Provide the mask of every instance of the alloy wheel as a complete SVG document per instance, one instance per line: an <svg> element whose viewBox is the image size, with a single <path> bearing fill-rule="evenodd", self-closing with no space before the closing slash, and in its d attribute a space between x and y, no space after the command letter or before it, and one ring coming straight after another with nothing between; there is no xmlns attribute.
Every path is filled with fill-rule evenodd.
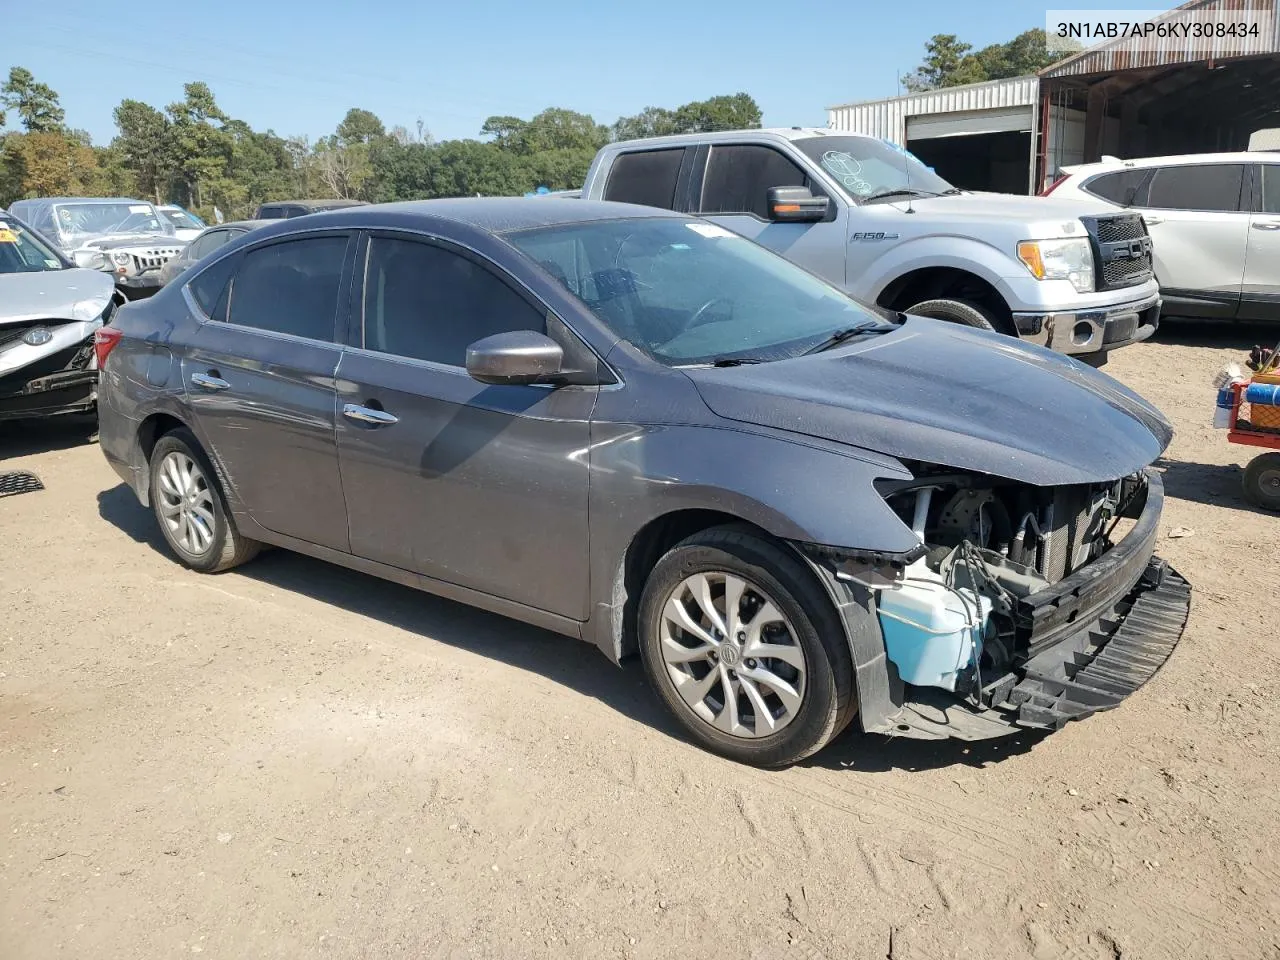
<svg viewBox="0 0 1280 960"><path fill-rule="evenodd" d="M806 692L806 661L793 627L764 588L740 576L723 571L692 574L679 583L666 599L659 626L659 643L666 673L686 708L701 720L725 734L753 740L779 732L798 716Z"/></svg>
<svg viewBox="0 0 1280 960"><path fill-rule="evenodd" d="M190 456L180 451L171 451L161 462L158 474L159 511L171 542L184 552L194 557L203 556L212 548L217 522L214 510L213 492L198 463Z"/></svg>

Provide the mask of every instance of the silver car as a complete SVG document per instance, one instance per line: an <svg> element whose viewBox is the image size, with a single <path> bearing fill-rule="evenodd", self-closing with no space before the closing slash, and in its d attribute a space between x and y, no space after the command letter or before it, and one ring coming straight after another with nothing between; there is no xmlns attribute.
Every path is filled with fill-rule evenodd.
<svg viewBox="0 0 1280 960"><path fill-rule="evenodd" d="M1280 321L1280 154L1269 152L1238 152L1140 158L1132 160L1107 159L1102 162L1063 168L1063 176L1048 189L1054 197L1086 197L1140 212L1154 243L1154 269L1162 290L1165 315L1205 319Z"/></svg>
<svg viewBox="0 0 1280 960"><path fill-rule="evenodd" d="M17 200L10 207L13 214L25 221L59 247L62 253L78 266L110 273L117 286L130 297L147 296L160 287L159 271L165 262L182 251L187 243L177 237L173 224L149 202L126 198L62 198Z"/></svg>
<svg viewBox="0 0 1280 960"><path fill-rule="evenodd" d="M0 209L0 420L91 411L96 403L98 374L94 343L95 331L110 320L119 298L107 273L76 267L54 247L16 218Z"/></svg>

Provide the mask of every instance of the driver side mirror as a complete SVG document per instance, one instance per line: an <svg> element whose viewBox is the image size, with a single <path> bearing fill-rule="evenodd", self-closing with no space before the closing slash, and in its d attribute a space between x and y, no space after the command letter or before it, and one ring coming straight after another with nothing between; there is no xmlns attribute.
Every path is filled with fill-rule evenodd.
<svg viewBox="0 0 1280 960"><path fill-rule="evenodd" d="M528 330L518 330L491 335L471 344L466 350L466 371L474 379L485 384L530 384L550 381L561 374L564 360L562 347L546 335Z"/></svg>
<svg viewBox="0 0 1280 960"><path fill-rule="evenodd" d="M815 197L807 187L799 186L770 187L767 192L768 219L774 222L817 222L827 218L830 202L828 197L824 196Z"/></svg>

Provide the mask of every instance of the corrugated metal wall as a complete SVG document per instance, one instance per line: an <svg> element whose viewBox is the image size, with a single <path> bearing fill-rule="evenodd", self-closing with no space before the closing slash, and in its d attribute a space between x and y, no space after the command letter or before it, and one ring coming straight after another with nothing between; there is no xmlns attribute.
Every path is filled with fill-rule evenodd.
<svg viewBox="0 0 1280 960"><path fill-rule="evenodd" d="M846 130L885 139L900 145L905 145L906 117L1035 105L1039 90L1039 77L1029 76L937 90L884 100L863 102L828 108L828 126L835 129Z"/></svg>
<svg viewBox="0 0 1280 960"><path fill-rule="evenodd" d="M1249 11L1251 17L1260 20L1260 35L1237 39L1133 38L1111 41L1092 47L1043 70L1040 76L1047 78L1109 74L1129 69L1270 54L1280 52L1280 19L1276 15L1276 0L1193 0L1157 18L1152 22L1187 23L1203 23L1230 22L1231 11Z"/></svg>

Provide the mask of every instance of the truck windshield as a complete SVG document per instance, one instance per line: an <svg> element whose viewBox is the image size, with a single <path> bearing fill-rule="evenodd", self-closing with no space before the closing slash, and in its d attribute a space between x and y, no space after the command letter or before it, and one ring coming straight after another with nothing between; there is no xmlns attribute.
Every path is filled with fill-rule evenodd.
<svg viewBox="0 0 1280 960"><path fill-rule="evenodd" d="M794 145L830 175L853 200L860 202L879 196L905 198L910 195L934 195L957 191L954 187L927 167L911 154L886 142L865 137L815 136L792 141Z"/></svg>
<svg viewBox="0 0 1280 960"><path fill-rule="evenodd" d="M0 214L0 274L52 271L66 269L63 260L36 235L15 221Z"/></svg>
<svg viewBox="0 0 1280 960"><path fill-rule="evenodd" d="M612 330L660 362L672 366L782 359L800 354L830 339L836 331L883 326L882 318L832 286L769 251L717 225L674 218L643 218L588 222L516 232L506 236L513 245L543 266Z"/></svg>

